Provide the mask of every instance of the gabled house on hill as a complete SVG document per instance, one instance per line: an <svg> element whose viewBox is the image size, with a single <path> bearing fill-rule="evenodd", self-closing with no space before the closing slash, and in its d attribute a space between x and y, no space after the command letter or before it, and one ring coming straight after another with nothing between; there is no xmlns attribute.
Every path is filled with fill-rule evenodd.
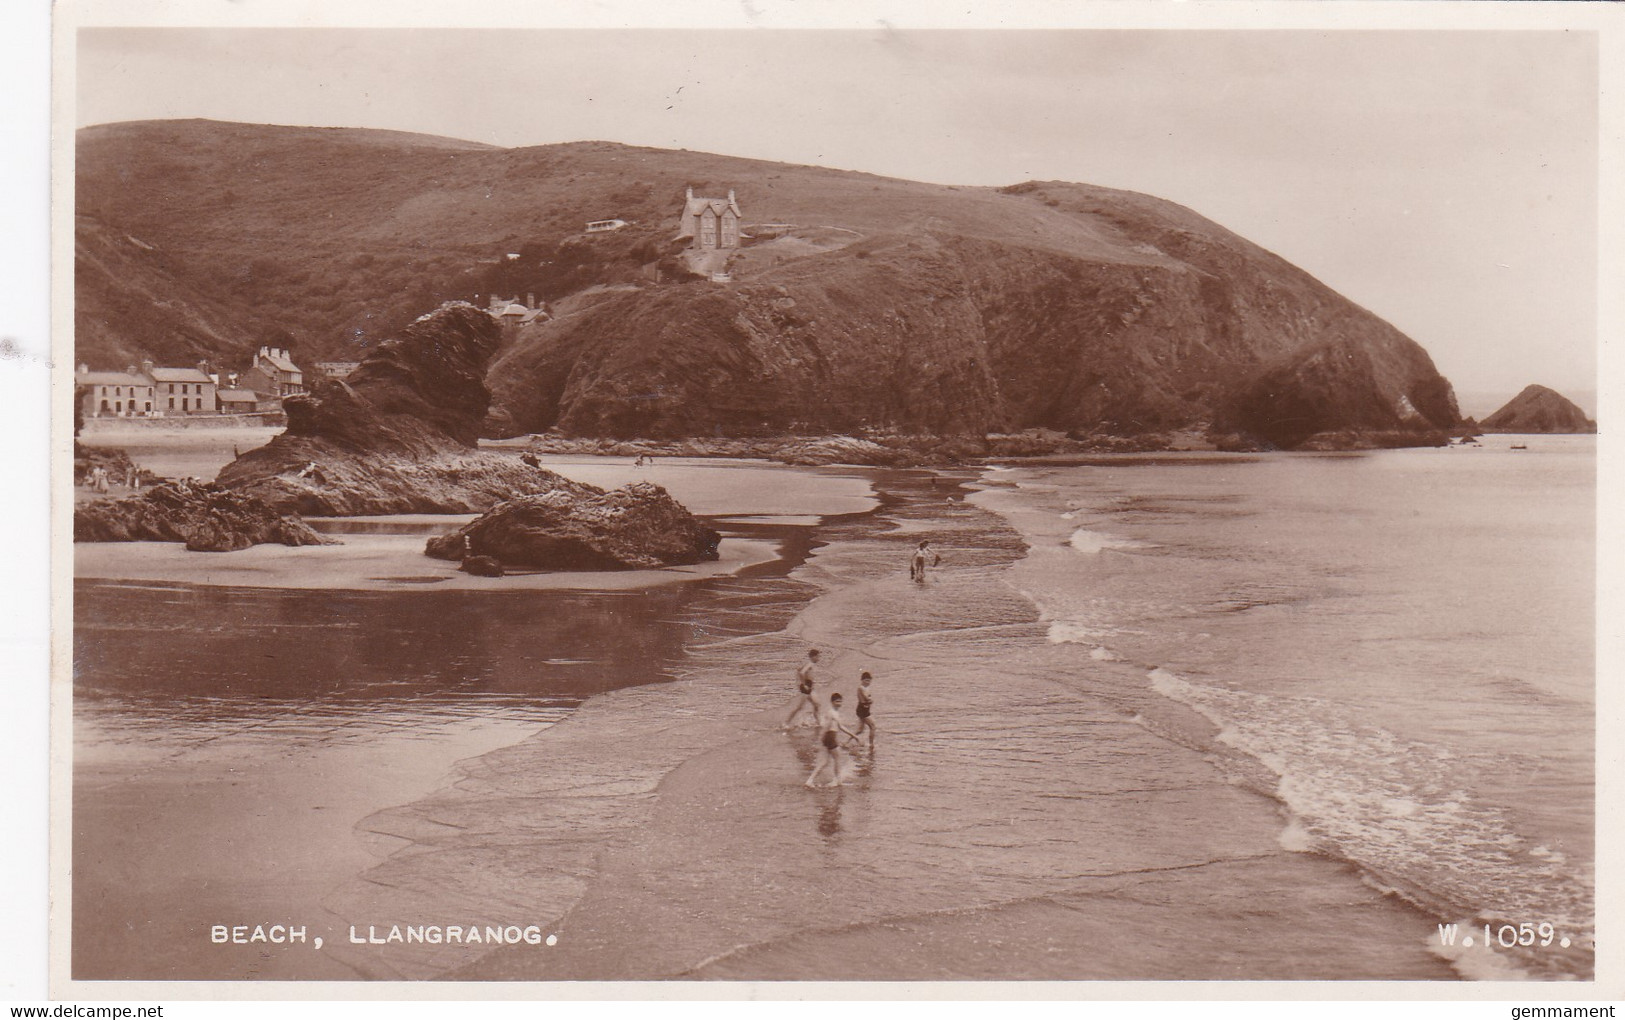
<svg viewBox="0 0 1625 1020"><path fill-rule="evenodd" d="M688 187L680 221L678 238L691 237L691 247L706 250L731 249L740 247L740 225L742 216L732 188L725 199L694 196L693 187Z"/></svg>

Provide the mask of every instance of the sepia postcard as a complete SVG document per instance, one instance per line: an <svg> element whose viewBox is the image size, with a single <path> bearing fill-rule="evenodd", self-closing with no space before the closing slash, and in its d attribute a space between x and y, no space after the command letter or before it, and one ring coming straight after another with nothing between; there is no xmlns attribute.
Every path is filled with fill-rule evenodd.
<svg viewBox="0 0 1625 1020"><path fill-rule="evenodd" d="M82 0L57 7L54 38L51 996L85 1000L655 997L1606 1000L1625 988L1603 935L1619 894L1616 648L1603 438L1615 407L1597 366L1618 326L1621 13L1605 4L1150 4L799 9L795 4L640 6L138 5Z"/></svg>

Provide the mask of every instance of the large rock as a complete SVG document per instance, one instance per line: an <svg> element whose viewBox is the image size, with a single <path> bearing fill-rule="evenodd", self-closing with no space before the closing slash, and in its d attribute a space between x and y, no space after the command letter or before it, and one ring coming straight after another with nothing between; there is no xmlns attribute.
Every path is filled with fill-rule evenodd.
<svg viewBox="0 0 1625 1020"><path fill-rule="evenodd" d="M480 512L517 494L585 491L571 481L510 454L478 450L475 445L491 399L483 381L485 364L500 342L500 327L490 315L465 303L450 303L424 317L377 347L345 381L321 381L311 392L286 398L287 429L265 446L244 454L219 472L218 485L257 496L281 510L315 516Z"/></svg>
<svg viewBox="0 0 1625 1020"><path fill-rule="evenodd" d="M720 536L689 513L660 486L644 481L609 492L597 490L585 497L560 491L520 497L500 504L457 531L428 541L426 555L445 559L492 559L503 566L555 570L599 570L644 569L717 559Z"/></svg>
<svg viewBox="0 0 1625 1020"><path fill-rule="evenodd" d="M334 544L294 517L286 516L254 496L209 485L162 484L138 496L84 503L75 508L74 541L84 542L158 541L183 543L192 551L234 551L265 542L293 546Z"/></svg>
<svg viewBox="0 0 1625 1020"><path fill-rule="evenodd" d="M1595 433L1597 429L1596 421L1586 418L1582 409L1559 393L1544 386L1531 384L1504 406L1485 419L1481 424L1482 430L1513 433Z"/></svg>

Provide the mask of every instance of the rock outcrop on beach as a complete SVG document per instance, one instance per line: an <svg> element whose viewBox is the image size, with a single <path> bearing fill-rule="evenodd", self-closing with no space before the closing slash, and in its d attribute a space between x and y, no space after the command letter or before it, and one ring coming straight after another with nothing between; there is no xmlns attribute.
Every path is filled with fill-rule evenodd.
<svg viewBox="0 0 1625 1020"><path fill-rule="evenodd" d="M1550 388L1533 384L1528 386L1510 401L1480 423L1481 429L1488 432L1568 434L1588 434L1597 432L1597 422L1587 418L1580 407Z"/></svg>
<svg viewBox="0 0 1625 1020"><path fill-rule="evenodd" d="M192 551L234 551L266 543L293 546L333 544L296 517L282 514L258 497L209 485L170 483L157 486L141 495L82 503L74 508L74 541L79 542L119 542L142 541L181 542Z"/></svg>
<svg viewBox="0 0 1625 1020"><path fill-rule="evenodd" d="M476 449L476 441L491 399L483 380L486 363L500 342L500 328L489 314L466 304L447 304L379 345L345 380L319 382L311 392L286 397L287 429L265 446L241 455L218 474L217 485L253 495L282 511L317 516L479 512L517 495L550 492L574 495L589 489L512 455Z"/></svg>
<svg viewBox="0 0 1625 1020"><path fill-rule="evenodd" d="M499 504L454 533L429 539L425 554L441 559L492 560L504 568L519 567L554 570L604 570L645 569L718 559L719 534L698 520L660 486L649 482L638 482L614 491L594 490L586 494L557 491L521 497Z"/></svg>
<svg viewBox="0 0 1625 1020"><path fill-rule="evenodd" d="M869 428L972 437L1047 428L1081 440L1148 437L1208 428L1230 445L1299 446L1377 435L1422 443L1461 423L1451 388L1414 341L1291 264L1182 206L1141 194L1072 183L1028 182L997 189L926 184L830 169L594 142L512 149L388 132L173 121L92 126L78 132L77 357L122 365L148 337L162 337L159 360L238 359L271 330L293 333L303 360L347 360L439 299L534 290L549 302L551 317L516 328L486 373L497 404L481 428L623 439L861 434ZM734 189L746 214L745 245L728 257L726 283L671 268L684 187ZM608 209L632 225L604 235L582 235L583 222Z"/></svg>

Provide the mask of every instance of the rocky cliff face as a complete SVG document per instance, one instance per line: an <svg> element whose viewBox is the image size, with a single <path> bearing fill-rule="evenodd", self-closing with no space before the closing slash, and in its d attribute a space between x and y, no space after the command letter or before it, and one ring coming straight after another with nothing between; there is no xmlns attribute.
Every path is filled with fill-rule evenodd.
<svg viewBox="0 0 1625 1020"><path fill-rule="evenodd" d="M1484 430L1514 433L1596 433L1596 422L1586 418L1582 409L1559 393L1546 387L1532 384L1528 386L1509 402L1484 420L1480 425Z"/></svg>
<svg viewBox="0 0 1625 1020"><path fill-rule="evenodd" d="M217 485L254 496L283 511L315 516L479 512L516 495L554 491L572 495L588 489L511 455L476 450L474 443L488 409L489 393L482 380L487 359L499 343L500 331L493 317L466 304L451 304L425 317L382 344L344 381L323 381L309 393L286 399L288 428L265 446L242 455L218 474Z"/></svg>
<svg viewBox="0 0 1625 1020"><path fill-rule="evenodd" d="M690 284L608 292L583 302L505 351L490 373L495 393L520 429L615 437L850 431L870 424L966 435L1046 427L1078 434L1138 435L1197 426L1244 433L1272 446L1295 447L1322 433L1376 432L1429 443L1460 420L1451 388L1415 342L1279 259L1169 203L1074 185L1053 185L1006 199L1011 205L1042 200L1043 217L1084 216L1110 230L1088 252L997 238L926 232L872 234L843 248L775 261L754 273L739 269L732 285Z"/></svg>
<svg viewBox="0 0 1625 1020"><path fill-rule="evenodd" d="M150 353L181 364L207 355L229 365L269 330L289 330L303 358L355 359L340 337L373 337L448 296L471 297L481 264L496 264L508 291L533 289L556 299L554 320L525 330L497 354L487 377L500 405L487 427L619 437L748 436L789 432L841 433L870 425L964 435L1044 427L1087 436L1129 436L1210 425L1283 447L1376 430L1421 442L1459 422L1450 388L1415 343L1292 265L1187 209L1148 196L1078 184L1031 182L1001 189L941 186L836 170L589 142L511 150L381 132L172 121L98 126L79 132L77 327L81 361L122 364L144 342L169 345ZM750 224L771 224L728 260L732 283L715 284L663 269L685 186L736 190ZM583 224L610 208L636 225L613 235L583 236ZM466 441L469 422L450 411L433 429ZM392 405L383 376L364 387L367 406ZM327 415L326 439L341 444L346 413Z"/></svg>

